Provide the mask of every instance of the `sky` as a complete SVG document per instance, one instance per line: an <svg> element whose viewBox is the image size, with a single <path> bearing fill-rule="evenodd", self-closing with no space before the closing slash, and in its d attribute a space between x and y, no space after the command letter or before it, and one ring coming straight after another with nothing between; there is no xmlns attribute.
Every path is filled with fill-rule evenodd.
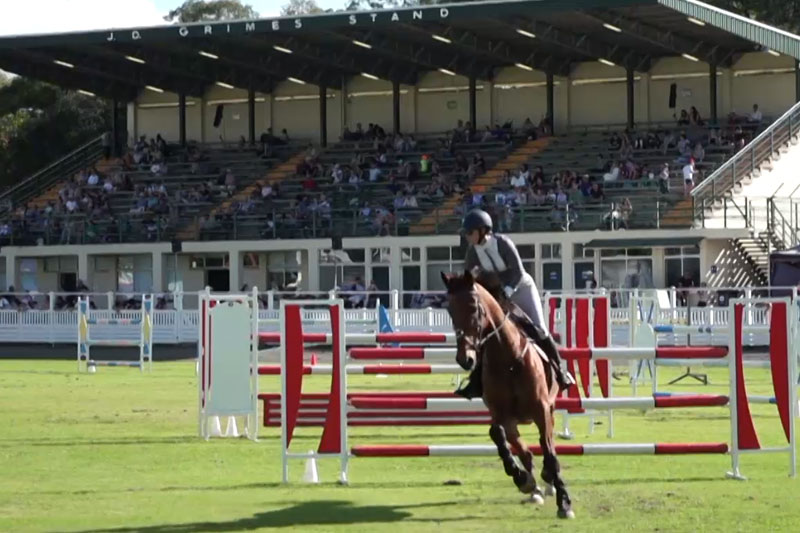
<svg viewBox="0 0 800 533"><path fill-rule="evenodd" d="M181 4L183 0L21 0L10 2L2 1L2 16L0 16L0 35L14 35L78 31L164 24L163 16L171 9ZM249 4L263 17L278 16L285 0L244 0L244 3ZM344 7L345 0L316 0L323 9Z"/></svg>

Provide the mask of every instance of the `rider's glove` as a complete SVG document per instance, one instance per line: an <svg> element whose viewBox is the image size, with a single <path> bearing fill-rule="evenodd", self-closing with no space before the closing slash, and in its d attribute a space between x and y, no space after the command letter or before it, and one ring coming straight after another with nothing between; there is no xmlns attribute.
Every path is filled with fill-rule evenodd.
<svg viewBox="0 0 800 533"><path fill-rule="evenodd" d="M510 286L505 286L504 289L505 296L509 299L511 299L511 298L515 292L514 288Z"/></svg>

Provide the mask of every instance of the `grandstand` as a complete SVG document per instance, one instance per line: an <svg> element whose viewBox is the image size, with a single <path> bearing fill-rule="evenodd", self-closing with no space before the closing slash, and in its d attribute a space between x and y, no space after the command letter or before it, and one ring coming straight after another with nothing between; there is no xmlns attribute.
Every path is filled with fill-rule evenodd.
<svg viewBox="0 0 800 533"><path fill-rule="evenodd" d="M779 202L773 189L749 186L777 168L778 156L793 147L800 50L797 37L691 0L595 0L577 3L545 0L452 5L385 11L0 39L0 68L112 100L114 108L127 106L127 121L113 121L114 157L103 160L97 139L2 194L0 225L0 285L45 292L67 290L79 279L97 291L118 291L120 278L132 278L136 292L237 288L245 284L278 288L298 277L302 289L314 292L357 283L408 292L438 290L438 270L460 267L463 254L457 232L461 215L472 206L485 206L522 247L526 267L547 290L581 287L590 273L609 289L632 283L631 272L646 269L651 287L673 284L682 274L715 285L766 281L764 259L771 250L795 246L797 219L788 186ZM695 159L694 192L685 187L684 173L690 159ZM328 251L341 240L344 252L336 261ZM774 172L764 184L783 181Z"/></svg>

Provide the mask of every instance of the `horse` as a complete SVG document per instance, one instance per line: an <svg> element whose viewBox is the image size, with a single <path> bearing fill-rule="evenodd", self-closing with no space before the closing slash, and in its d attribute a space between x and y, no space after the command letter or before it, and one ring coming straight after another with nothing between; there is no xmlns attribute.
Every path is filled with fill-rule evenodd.
<svg viewBox="0 0 800 533"><path fill-rule="evenodd" d="M574 518L570 496L560 473L560 465L556 454L553 434L555 404L558 388L555 378L540 349L521 332L495 298L468 270L464 275L440 273L447 290L448 312L451 317L457 340L456 362L465 370L470 370L482 359L483 399L491 418L489 435L497 450L507 475L511 477L521 493L530 495L530 502L544 504L544 494L537 485L534 470L533 454L520 436L518 425L534 423L538 429L543 457L542 478L550 495L555 491L558 510L556 515L561 518ZM511 452L518 457L523 467L519 467Z"/></svg>

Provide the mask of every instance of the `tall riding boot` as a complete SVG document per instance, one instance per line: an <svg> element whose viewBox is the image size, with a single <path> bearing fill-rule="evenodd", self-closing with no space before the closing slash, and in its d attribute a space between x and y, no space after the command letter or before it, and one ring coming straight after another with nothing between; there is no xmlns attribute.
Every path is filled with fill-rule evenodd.
<svg viewBox="0 0 800 533"><path fill-rule="evenodd" d="M544 352L551 364L561 391L565 390L576 383L575 379L567 370L562 367L562 361L556 344L552 336L548 335L539 338L536 343Z"/></svg>
<svg viewBox="0 0 800 533"><path fill-rule="evenodd" d="M468 399L481 398L483 394L482 381L482 367L480 362L477 362L470 374L468 383L455 391L454 393Z"/></svg>

